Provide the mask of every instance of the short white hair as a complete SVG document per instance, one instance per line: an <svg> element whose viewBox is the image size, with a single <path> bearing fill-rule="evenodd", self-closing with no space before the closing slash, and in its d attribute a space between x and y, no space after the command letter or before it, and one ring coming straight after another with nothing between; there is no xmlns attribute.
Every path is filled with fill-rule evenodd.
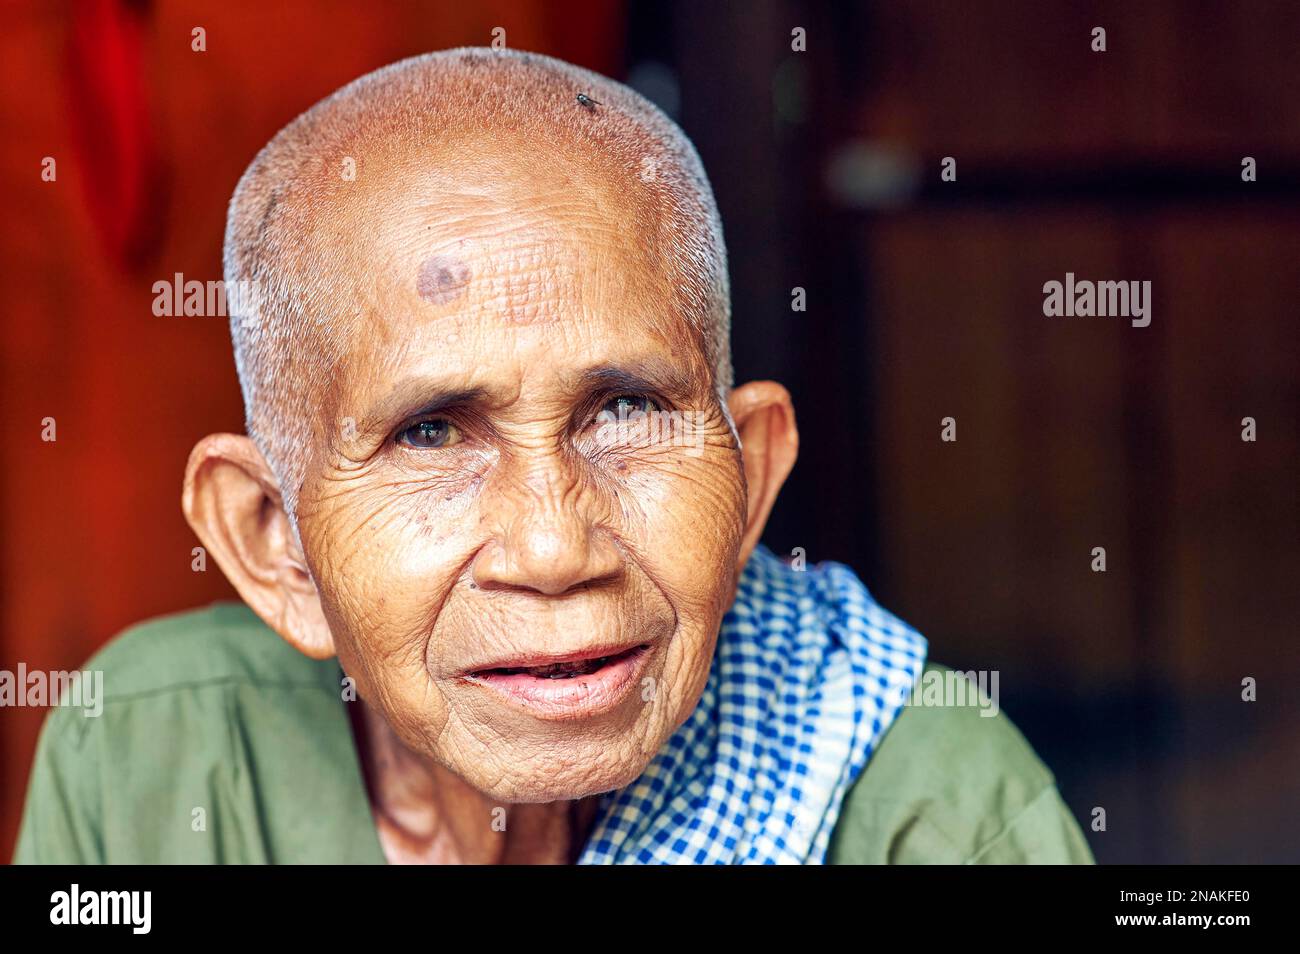
<svg viewBox="0 0 1300 954"><path fill-rule="evenodd" d="M339 177L323 160L343 150L362 158L368 147L417 149L439 137L510 128L542 146L584 140L626 172L634 185L651 193L661 221L640 224L665 236L655 244L669 255L679 306L702 344L724 412L732 378L730 350L730 295L722 227L711 187L695 148L679 127L651 102L629 88L600 75L547 56L511 50L465 47L436 52L400 61L359 78L313 106L278 133L255 158L239 182L230 202L224 248L224 279L229 288L256 288L255 307L231 316L231 331L248 430L275 474L295 533L297 505L310 450L284 419L314 420L315 390L341 356L345 328L335 327L340 317L328 313L330 282L303 266L312 254L292 228L277 229L277 222L295 202L315 207Z"/></svg>

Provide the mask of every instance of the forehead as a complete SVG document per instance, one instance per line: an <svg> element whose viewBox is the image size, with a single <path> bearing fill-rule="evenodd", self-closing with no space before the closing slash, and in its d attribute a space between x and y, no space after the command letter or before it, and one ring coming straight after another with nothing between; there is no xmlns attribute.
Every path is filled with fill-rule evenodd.
<svg viewBox="0 0 1300 954"><path fill-rule="evenodd" d="M518 375L524 366L535 369L618 361L653 351L700 371L700 344L681 314L654 198L634 188L635 173L580 160L539 162L494 154L458 161L454 175L439 164L394 159L391 175L378 175L320 209L304 231L310 235L319 293L336 316L342 362L333 380L347 400L413 373L481 377L496 373Z"/></svg>

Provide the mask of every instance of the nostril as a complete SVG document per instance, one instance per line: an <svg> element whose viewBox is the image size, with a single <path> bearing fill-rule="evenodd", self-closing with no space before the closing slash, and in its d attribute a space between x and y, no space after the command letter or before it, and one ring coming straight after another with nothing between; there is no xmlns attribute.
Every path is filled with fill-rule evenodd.
<svg viewBox="0 0 1300 954"><path fill-rule="evenodd" d="M619 549L602 534L559 533L553 528L540 528L535 524L487 543L471 564L469 577L476 589L487 591L509 590L528 591L548 596L561 596L567 593L583 593L610 585L622 575L622 564Z"/></svg>

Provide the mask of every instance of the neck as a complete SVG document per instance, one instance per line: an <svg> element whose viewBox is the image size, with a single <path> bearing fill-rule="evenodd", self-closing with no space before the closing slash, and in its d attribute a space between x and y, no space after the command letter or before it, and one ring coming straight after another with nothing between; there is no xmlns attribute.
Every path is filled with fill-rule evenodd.
<svg viewBox="0 0 1300 954"><path fill-rule="evenodd" d="M347 706L380 844L390 864L570 864L576 861L594 824L598 797L538 804L502 804L475 789L457 775L415 753L402 742L380 715L358 699Z"/></svg>

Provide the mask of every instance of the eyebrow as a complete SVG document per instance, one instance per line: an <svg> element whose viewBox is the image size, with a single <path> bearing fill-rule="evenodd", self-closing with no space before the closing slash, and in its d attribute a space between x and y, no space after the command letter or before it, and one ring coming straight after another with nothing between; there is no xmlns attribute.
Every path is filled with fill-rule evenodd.
<svg viewBox="0 0 1300 954"><path fill-rule="evenodd" d="M398 421L433 415L452 407L463 406L481 402L490 395L484 388L462 388L446 387L422 378L416 378L402 383L387 397L368 408L362 420L360 430L367 431L386 428Z"/></svg>
<svg viewBox="0 0 1300 954"><path fill-rule="evenodd" d="M435 379L416 377L401 383L386 397L367 409L359 429L366 431L387 429L398 422L437 414L451 408L483 403L493 399L493 392L485 387L461 388L443 385ZM571 392L578 395L599 391L614 392L656 392L668 397L682 398L696 391L697 383L692 374L671 364L656 360L644 360L622 365L603 365L586 369L566 381Z"/></svg>
<svg viewBox="0 0 1300 954"><path fill-rule="evenodd" d="M604 390L608 391L659 392L669 396L682 397L693 393L696 383L691 374L663 361L637 362L630 366L603 366L587 369L578 376L578 391Z"/></svg>

